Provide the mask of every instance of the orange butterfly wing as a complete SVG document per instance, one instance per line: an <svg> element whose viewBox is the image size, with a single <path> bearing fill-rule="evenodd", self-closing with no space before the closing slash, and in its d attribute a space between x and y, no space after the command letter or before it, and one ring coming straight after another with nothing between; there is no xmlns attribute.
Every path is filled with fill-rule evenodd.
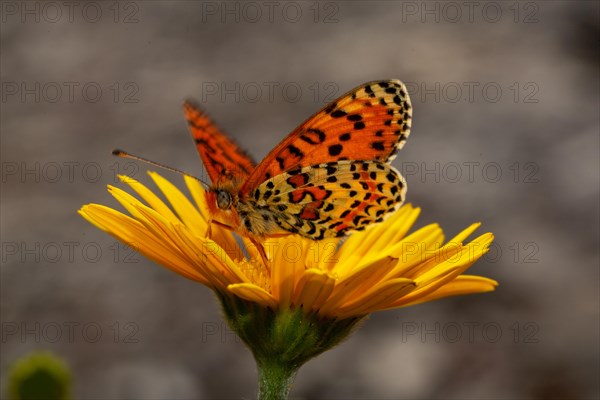
<svg viewBox="0 0 600 400"><path fill-rule="evenodd" d="M241 234L262 237L283 231L299 234L317 240L334 236L341 236L351 231L364 229L371 224L379 222L401 205L406 192L405 180L389 163L397 149L401 148L409 135L412 109L406 87L398 80L368 82L347 93L315 114L297 128L266 156L258 166L201 111L188 101L184 107L191 132L211 180L238 197L233 214L225 214L225 222ZM212 197L212 213L223 214Z"/></svg>
<svg viewBox="0 0 600 400"><path fill-rule="evenodd" d="M364 229L371 224L380 222L402 204L406 191L406 183L399 173L389 164L379 161L340 160L306 167L281 174L268 180L253 191L251 199L246 201L252 203L253 209L259 211L259 217L267 223L273 222L277 227L292 233L297 233L315 240L319 240L329 237L340 237L352 231ZM275 230L271 226L268 231Z"/></svg>
<svg viewBox="0 0 600 400"><path fill-rule="evenodd" d="M256 164L250 156L243 150L231 139L217 127L215 123L201 110L191 101L187 100L183 105L190 132L196 144L197 149L207 172L213 184L218 182L229 181L244 182L249 175L254 171Z"/></svg>
<svg viewBox="0 0 600 400"><path fill-rule="evenodd" d="M412 110L406 87L400 80L386 80L366 83L350 91L315 114L297 128L269 153L250 175L240 190L240 196L249 196L260 184L282 173L313 165L342 160L371 160L389 162L396 150L401 148L409 135Z"/></svg>

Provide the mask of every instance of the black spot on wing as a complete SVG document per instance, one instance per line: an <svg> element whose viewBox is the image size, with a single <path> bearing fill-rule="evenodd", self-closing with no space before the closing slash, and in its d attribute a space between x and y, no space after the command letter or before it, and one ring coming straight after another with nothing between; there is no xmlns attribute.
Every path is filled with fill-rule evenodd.
<svg viewBox="0 0 600 400"><path fill-rule="evenodd" d="M337 144L329 146L329 154L332 156L337 156L342 153L343 147L343 146L339 144Z"/></svg>
<svg viewBox="0 0 600 400"><path fill-rule="evenodd" d="M280 157L276 157L276 161L278 162L280 169L284 170L285 168L284 159Z"/></svg>
<svg viewBox="0 0 600 400"><path fill-rule="evenodd" d="M310 144L316 145L321 143L325 140L326 136L324 132L320 130L316 129L308 129L305 133L300 136L300 139Z"/></svg>
<svg viewBox="0 0 600 400"><path fill-rule="evenodd" d="M292 145L289 145L288 147L288 151L293 155L297 157L302 158L304 155L301 150L296 147Z"/></svg>
<svg viewBox="0 0 600 400"><path fill-rule="evenodd" d="M365 128L365 123L361 121L354 123L354 129L357 130L361 130Z"/></svg>

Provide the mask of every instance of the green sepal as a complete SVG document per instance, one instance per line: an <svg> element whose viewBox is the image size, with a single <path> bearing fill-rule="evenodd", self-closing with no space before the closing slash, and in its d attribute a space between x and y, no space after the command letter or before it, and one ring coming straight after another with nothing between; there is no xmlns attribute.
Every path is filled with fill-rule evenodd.
<svg viewBox="0 0 600 400"><path fill-rule="evenodd" d="M217 292L227 321L230 327L252 351L259 370L259 399L286 399L296 372L308 360L330 349L348 337L353 330L364 317L357 317L340 320L320 317L314 313L306 313L301 307L275 310L244 300L232 295Z"/></svg>

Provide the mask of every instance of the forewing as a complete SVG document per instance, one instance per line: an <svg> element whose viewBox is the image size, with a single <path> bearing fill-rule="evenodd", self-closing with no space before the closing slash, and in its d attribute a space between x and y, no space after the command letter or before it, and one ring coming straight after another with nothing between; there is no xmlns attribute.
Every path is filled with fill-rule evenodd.
<svg viewBox="0 0 600 400"><path fill-rule="evenodd" d="M184 111L188 124L190 132L196 144L197 149L204 164L206 170L213 184L219 181L227 180L244 181L253 172L256 164L246 152L240 148L237 144L218 128L214 122L198 107L191 101L184 102Z"/></svg>
<svg viewBox="0 0 600 400"><path fill-rule="evenodd" d="M253 191L250 196L253 207L266 217L288 232L300 234L311 239L318 240L328 237L338 237L355 230L361 230L373 223L381 222L388 214L396 210L404 201L407 186L402 176L390 165L381 161L371 161L341 160L307 167L281 174L266 181Z"/></svg>
<svg viewBox="0 0 600 400"><path fill-rule="evenodd" d="M390 161L396 150L401 148L409 135L412 109L405 84L397 80L367 82L347 93L312 116L284 139L278 146L271 151L252 173L239 192L243 195L248 194L265 181L282 173L314 165L342 160L375 160L385 162Z"/></svg>

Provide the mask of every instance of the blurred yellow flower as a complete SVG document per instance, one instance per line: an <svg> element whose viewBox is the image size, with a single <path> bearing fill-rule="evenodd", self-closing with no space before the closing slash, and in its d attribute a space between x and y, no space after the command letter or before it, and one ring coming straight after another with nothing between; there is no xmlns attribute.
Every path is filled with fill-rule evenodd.
<svg viewBox="0 0 600 400"><path fill-rule="evenodd" d="M91 204L82 207L78 212L91 223L129 245L147 257L181 275L206 285L221 296L231 296L275 311L285 309L301 309L303 313L317 318L341 320L349 318L361 318L373 312L416 304L454 295L493 291L498 283L488 278L463 274L472 264L486 253L494 235L487 232L465 244L465 240L479 227L479 223L473 224L445 243L443 230L435 223L408 234L421 210L407 204L385 221L364 231L354 233L346 239L332 239L317 242L294 235L269 239L262 243L271 265L266 266L257 249L245 238L243 248L232 232L212 224L208 237L209 219L204 190L197 180L184 175L193 202L171 183L157 173L149 172L151 177L167 200L167 204L145 186L132 178L121 176L121 180L130 186L144 202L117 187L109 186L109 191L132 216L126 215L103 205Z"/></svg>

